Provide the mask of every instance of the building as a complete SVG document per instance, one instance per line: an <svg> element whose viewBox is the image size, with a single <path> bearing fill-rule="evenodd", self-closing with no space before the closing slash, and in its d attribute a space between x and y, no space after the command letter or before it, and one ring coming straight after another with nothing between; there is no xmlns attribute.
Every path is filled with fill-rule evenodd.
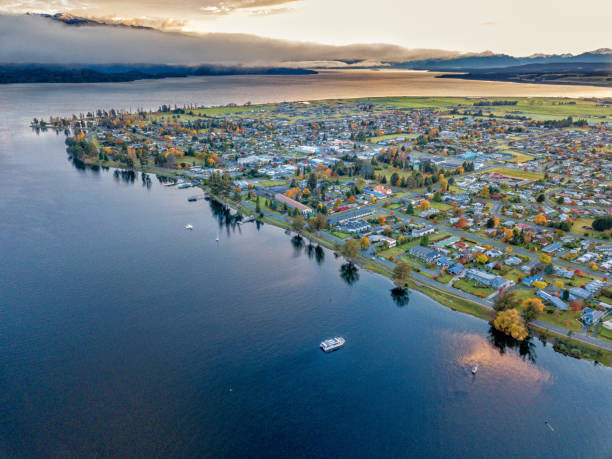
<svg viewBox="0 0 612 459"><path fill-rule="evenodd" d="M437 251L428 247L418 246L414 246L409 250L409 254L414 257L426 263L434 263L442 255Z"/></svg>
<svg viewBox="0 0 612 459"><path fill-rule="evenodd" d="M395 239L382 235L371 235L373 236L369 236L370 241L374 243L380 242L385 243L386 243L389 248L395 247L397 245L397 241Z"/></svg>
<svg viewBox="0 0 612 459"><path fill-rule="evenodd" d="M301 203L283 194L277 193L274 198L277 201L287 205L288 207L297 209L304 216L312 214L313 212L312 208Z"/></svg>
<svg viewBox="0 0 612 459"><path fill-rule="evenodd" d="M372 207L365 207L351 210L344 212L334 214L330 216L327 220L329 224L339 224L350 220L359 219L375 214Z"/></svg>
<svg viewBox="0 0 612 459"><path fill-rule="evenodd" d="M561 310L567 310L568 308L567 304L559 298L555 296L549 294L543 290L539 290L535 292L537 296L550 303L554 306Z"/></svg>
<svg viewBox="0 0 612 459"><path fill-rule="evenodd" d="M383 195L388 196L392 194L392 190L384 187L383 185L378 185L373 188L373 190L374 192L379 193Z"/></svg>
<svg viewBox="0 0 612 459"><path fill-rule="evenodd" d="M338 229L344 232L352 234L359 233L363 233L371 230L371 225L363 220L350 220L338 225Z"/></svg>
<svg viewBox="0 0 612 459"><path fill-rule="evenodd" d="M476 269L468 269L466 272L466 277L478 283L491 288L497 289L505 289L511 287L514 283L511 281L500 276L489 273Z"/></svg>
<svg viewBox="0 0 612 459"><path fill-rule="evenodd" d="M413 238L418 238L428 234L431 234L435 232L435 227L431 226L425 226L425 227L418 229L412 229L410 235Z"/></svg>
<svg viewBox="0 0 612 459"><path fill-rule="evenodd" d="M601 319L605 314L604 312L592 309L593 308L585 308L581 314L581 319L585 325L589 326L595 323Z"/></svg>

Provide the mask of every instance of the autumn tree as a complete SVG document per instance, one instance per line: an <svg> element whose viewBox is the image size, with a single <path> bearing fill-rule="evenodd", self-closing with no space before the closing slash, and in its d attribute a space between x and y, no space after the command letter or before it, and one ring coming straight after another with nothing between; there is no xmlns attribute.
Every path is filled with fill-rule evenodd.
<svg viewBox="0 0 612 459"><path fill-rule="evenodd" d="M370 245L371 244L369 239L367 236L363 236L360 240L360 246L362 250L363 250L367 249Z"/></svg>
<svg viewBox="0 0 612 459"><path fill-rule="evenodd" d="M534 221L537 225L544 226L547 224L547 219L545 215L543 214L539 214L535 216Z"/></svg>
<svg viewBox="0 0 612 459"><path fill-rule="evenodd" d="M499 311L493 322L493 326L498 330L510 336L519 341L522 341L527 338L528 332L524 321L521 317L516 309L506 309L508 310Z"/></svg>

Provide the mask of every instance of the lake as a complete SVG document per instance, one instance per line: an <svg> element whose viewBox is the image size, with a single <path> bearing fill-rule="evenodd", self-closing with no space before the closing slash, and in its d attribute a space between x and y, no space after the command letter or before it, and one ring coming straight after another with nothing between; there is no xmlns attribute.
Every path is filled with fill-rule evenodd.
<svg viewBox="0 0 612 459"><path fill-rule="evenodd" d="M484 321L449 310L415 291L402 301L392 297L390 280L359 270L358 278L340 275L343 260L332 253L296 243L280 229L265 225L227 226L218 209L206 201L187 202L195 191L163 187L155 177L76 168L66 157L63 136L50 133L36 135L27 126L31 118L106 108L153 108L163 103L215 104L391 94L401 85L410 93L411 83L393 75L390 82L378 72L368 80L336 75L335 87L328 77L242 77L152 81L103 85L0 85L0 356L0 457L280 457L476 457L607 458L612 451L612 398L610 394L612 369L560 355L536 339L519 348L504 348ZM461 91L504 91L504 83L441 80L440 91ZM346 347L328 355L318 349L321 340L338 335L346 337ZM510 85L517 91L565 91L567 87ZM474 378L469 370L476 361L480 369ZM570 86L570 93L591 89Z"/></svg>

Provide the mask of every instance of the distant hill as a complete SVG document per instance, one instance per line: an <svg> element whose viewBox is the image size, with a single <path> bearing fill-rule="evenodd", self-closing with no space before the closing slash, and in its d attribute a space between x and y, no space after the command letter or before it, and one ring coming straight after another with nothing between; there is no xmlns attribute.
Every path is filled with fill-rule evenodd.
<svg viewBox="0 0 612 459"><path fill-rule="evenodd" d="M612 87L612 63L574 62L563 62L561 63L529 64L496 68L484 68L462 69L463 73L443 74L438 78L454 78L480 80L551 84L590 85Z"/></svg>
<svg viewBox="0 0 612 459"><path fill-rule="evenodd" d="M75 65L66 66L39 64L0 64L0 84L23 83L83 83L106 82L125 82L146 79L158 79L174 77L237 75L297 75L316 74L316 71L298 68L221 66L205 65L193 67L179 66L155 65Z"/></svg>
<svg viewBox="0 0 612 459"><path fill-rule="evenodd" d="M504 54L494 54L480 55L443 59L432 59L418 60L400 63L388 62L391 68L402 68L420 70L445 71L454 71L471 70L483 68L491 69L495 68L517 66L531 64L559 64L566 63L570 64L579 63L607 63L612 64L612 49L606 48L592 51L576 55L569 54L547 55L536 55L524 57L516 57Z"/></svg>

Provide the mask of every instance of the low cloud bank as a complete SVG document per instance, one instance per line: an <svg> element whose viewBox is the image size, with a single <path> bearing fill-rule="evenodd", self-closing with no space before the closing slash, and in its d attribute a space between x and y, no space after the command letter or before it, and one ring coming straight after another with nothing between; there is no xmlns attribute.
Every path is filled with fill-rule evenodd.
<svg viewBox="0 0 612 459"><path fill-rule="evenodd" d="M0 16L0 63L42 63L49 64L68 63L79 64L142 63L180 65L196 65L205 63L229 65L270 66L286 65L291 62L303 67L314 61L336 63L343 65L358 65L362 60L369 63L388 61L398 62L434 58L447 58L459 56L458 52L423 49L410 49L388 44L358 44L342 46L334 46L311 43L291 42L243 34L208 34L200 35L105 25L75 27L35 15L15 16Z"/></svg>

